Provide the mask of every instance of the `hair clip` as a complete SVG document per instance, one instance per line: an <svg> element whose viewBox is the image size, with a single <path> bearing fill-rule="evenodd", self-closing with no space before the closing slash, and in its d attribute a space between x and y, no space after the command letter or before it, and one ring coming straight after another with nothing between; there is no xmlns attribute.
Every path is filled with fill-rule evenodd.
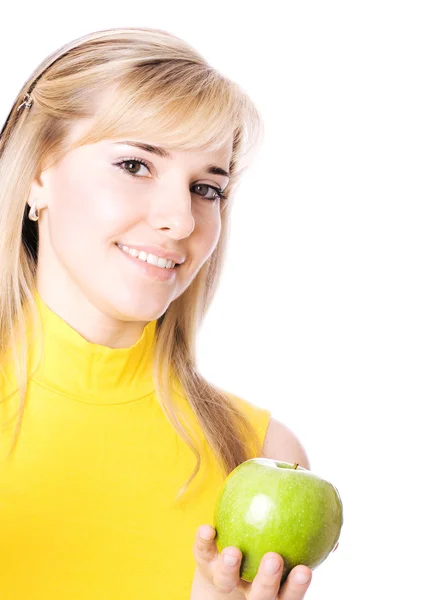
<svg viewBox="0 0 446 600"><path fill-rule="evenodd" d="M18 112L23 107L30 109L33 103L33 99L32 99L30 94L28 93L24 95L23 101L20 105L17 110Z"/></svg>

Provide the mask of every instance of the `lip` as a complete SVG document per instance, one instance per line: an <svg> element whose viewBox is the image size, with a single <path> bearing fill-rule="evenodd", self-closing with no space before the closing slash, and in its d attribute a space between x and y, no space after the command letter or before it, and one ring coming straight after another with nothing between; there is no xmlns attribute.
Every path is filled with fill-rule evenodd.
<svg viewBox="0 0 446 600"><path fill-rule="evenodd" d="M164 282L173 284L176 280L178 267L170 268L164 268L156 266L141 260L136 257L134 257L116 246L120 250L120 254L124 257L124 260L129 261L135 265L139 273L153 281Z"/></svg>
<svg viewBox="0 0 446 600"><path fill-rule="evenodd" d="M178 253L165 249L160 246L154 245L142 245L134 244L123 242L114 242L117 244L121 244L122 246L126 246L130 248L133 248L139 251L144 251L148 254L152 254L158 257L173 261L178 264L181 264L185 262L185 257Z"/></svg>

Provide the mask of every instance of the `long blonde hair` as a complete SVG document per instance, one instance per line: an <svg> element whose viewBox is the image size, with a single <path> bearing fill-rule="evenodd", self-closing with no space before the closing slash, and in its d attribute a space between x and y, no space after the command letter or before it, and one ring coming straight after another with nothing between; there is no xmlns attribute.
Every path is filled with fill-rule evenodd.
<svg viewBox="0 0 446 600"><path fill-rule="evenodd" d="M201 468L201 454L193 438L181 422L172 400L173 384L184 395L197 418L207 441L226 475L250 456L249 443L255 455L261 452L260 441L253 426L235 406L226 392L205 380L196 367L196 334L216 292L222 269L228 240L229 216L235 190L263 133L262 121L254 104L240 87L210 66L200 54L181 39L163 30L140 28L104 30L87 35L64 46L42 62L20 91L1 134L0 145L0 357L12 351L20 402L11 454L17 440L23 416L29 372L28 367L27 315L29 309L34 332L38 326L38 315L34 297L37 262L38 234L37 224L27 218L27 202L32 182L44 168L58 161L69 149L67 142L70 125L78 119L95 117L93 128L76 146L148 130L165 145L182 150L205 148L212 150L233 139L233 151L230 164L231 180L225 191L228 198L220 201L221 233L215 250L185 292L172 302L164 314L157 319L153 367L155 390L165 415L196 457L196 467L176 498L180 497ZM32 87L32 107L17 110Z"/></svg>

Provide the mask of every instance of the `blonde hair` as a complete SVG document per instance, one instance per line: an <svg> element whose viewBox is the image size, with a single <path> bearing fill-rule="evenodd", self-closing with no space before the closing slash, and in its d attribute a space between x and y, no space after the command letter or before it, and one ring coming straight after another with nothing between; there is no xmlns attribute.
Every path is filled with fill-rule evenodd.
<svg viewBox="0 0 446 600"><path fill-rule="evenodd" d="M225 191L228 199L220 201L221 233L215 250L185 292L172 302L164 314L157 319L153 367L155 389L161 406L166 416L196 457L195 469L180 491L181 496L199 471L202 459L199 449L190 434L180 421L171 396L177 384L196 416L208 443L225 474L229 474L239 463L261 452L260 441L252 424L233 404L229 394L204 379L196 368L196 334L215 294L223 266L228 237L230 211L235 190L263 133L262 121L254 104L239 86L212 68L196 50L172 34L158 29L128 28L99 31L80 38L64 46L41 63L20 91L1 134L0 147L0 357L11 351L17 378L20 403L11 454L17 440L23 416L28 378L27 314L29 309L34 332L38 326L38 314L34 299L38 240L37 224L27 218L27 202L32 182L44 168L56 162L69 150L67 140L71 124L78 119L94 117L94 126L75 146L149 130L165 146L183 150L204 148L215 150L232 138L233 150L230 165L231 180ZM18 109L31 88L32 107Z"/></svg>

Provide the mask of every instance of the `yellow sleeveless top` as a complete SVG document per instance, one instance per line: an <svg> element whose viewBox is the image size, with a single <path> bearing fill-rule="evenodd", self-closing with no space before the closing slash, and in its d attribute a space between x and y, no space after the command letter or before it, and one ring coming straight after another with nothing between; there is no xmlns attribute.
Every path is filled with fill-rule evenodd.
<svg viewBox="0 0 446 600"><path fill-rule="evenodd" d="M29 383L24 417L17 446L8 461L4 457L10 447L15 420L11 418L18 406L18 394L7 396L14 387L13 377L6 367L0 377L0 599L8 600L189 600L195 565L192 549L197 528L204 523L213 524L213 508L224 477L200 430L198 422L184 397L175 394L174 400L204 445L202 466L182 500L174 503L175 496L194 469L195 456L169 423L157 399L150 373L150 365L156 321L147 324L138 342L130 348L114 349L88 342L48 307L36 292L36 299L43 325L44 356ZM263 442L271 412L230 394L231 399L251 421ZM30 351L31 363L39 351L37 342Z"/></svg>

